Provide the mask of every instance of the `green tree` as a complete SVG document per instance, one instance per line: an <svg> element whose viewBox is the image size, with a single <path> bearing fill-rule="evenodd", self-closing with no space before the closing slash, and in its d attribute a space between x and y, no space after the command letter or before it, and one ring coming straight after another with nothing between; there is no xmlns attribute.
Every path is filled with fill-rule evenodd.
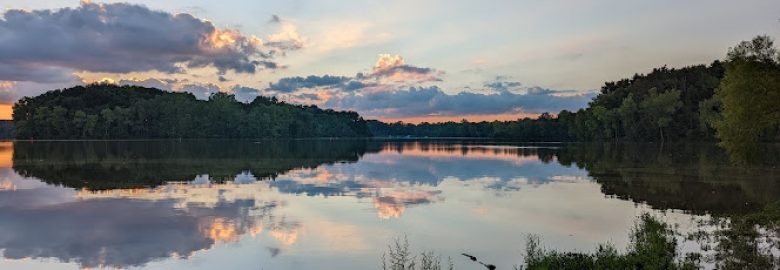
<svg viewBox="0 0 780 270"><path fill-rule="evenodd" d="M664 129L668 127L673 120L673 114L683 105L680 101L680 91L675 89L669 90L659 94L655 88L654 88L649 91L648 98L642 101L639 105L644 115L659 131L659 137L662 142L665 140Z"/></svg>
<svg viewBox="0 0 780 270"><path fill-rule="evenodd" d="M777 52L770 37L758 36L750 42L742 42L735 48L730 50L728 56L729 61L726 66L726 73L717 94L722 104L722 118L714 123L722 146L728 151L737 162L749 162L753 153L757 152L757 143L763 139L775 139L780 122L780 66L776 60Z"/></svg>
<svg viewBox="0 0 780 270"><path fill-rule="evenodd" d="M78 134L81 138L85 137L86 132L86 128L85 128L87 120L87 116L85 112L80 110L77 110L73 115L73 117L71 121L74 126L74 129L80 133Z"/></svg>
<svg viewBox="0 0 780 270"><path fill-rule="evenodd" d="M620 121L624 131L628 137L632 140L636 140L639 136L639 132L638 130L639 124L637 120L639 110L638 105L634 99L633 94L629 94L623 101L621 105L617 110L620 117Z"/></svg>

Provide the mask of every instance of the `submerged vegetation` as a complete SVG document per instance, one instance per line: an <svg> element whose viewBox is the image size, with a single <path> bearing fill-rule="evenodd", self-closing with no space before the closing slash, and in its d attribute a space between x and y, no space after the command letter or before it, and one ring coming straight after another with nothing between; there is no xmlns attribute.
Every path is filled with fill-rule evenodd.
<svg viewBox="0 0 780 270"><path fill-rule="evenodd" d="M567 270L600 269L608 270L625 269L698 269L701 254L691 254L681 255L676 232L667 224L648 214L643 214L638 219L630 235L631 242L628 248L623 254L609 244L599 245L595 253L562 252L544 249L538 236L529 235L526 241L526 248L522 264L513 267L517 270ZM388 250L382 256L382 269L398 270L417 269L418 262L410 249L408 241L405 237L396 239L389 245ZM420 256L420 269L441 269L440 257L430 252L423 252ZM498 269L496 266L479 261L477 258L464 253L472 261L484 268L491 269ZM450 262L449 269L454 269L454 265ZM427 264L421 263L427 261L432 262Z"/></svg>
<svg viewBox="0 0 780 270"><path fill-rule="evenodd" d="M388 245L387 250L381 255L382 270L442 270L444 269L453 270L454 266L450 257L445 265L442 262L442 258L431 251L426 251L422 252L418 255L416 255L411 251L409 242L406 236L394 239L392 243Z"/></svg>
<svg viewBox="0 0 780 270"><path fill-rule="evenodd" d="M699 254L691 254L681 255L675 231L667 224L647 214L643 214L639 218L631 233L629 247L625 253L621 253L609 244L601 244L595 253L560 252L541 248L539 237L529 236L526 245L526 252L524 265L515 268L532 270L549 269L649 269L698 269Z"/></svg>
<svg viewBox="0 0 780 270"><path fill-rule="evenodd" d="M690 270L714 267L718 269L734 270L741 269L777 269L780 265L780 260L775 255L780 247L780 241L777 236L780 223L780 202L757 213L737 216L730 218L713 217L710 221L701 223L701 230L683 235L672 226L647 213L640 215L630 233L630 242L626 250L622 252L609 243L599 245L594 252L563 252L544 248L539 237L534 235L528 236L521 264L514 267L515 270L579 270L590 269L597 270L667 269ZM413 269L442 269L440 257L432 252L422 252L420 262L435 262L419 264L426 267L415 268L418 264L409 247L408 239L394 239L387 252L382 257L382 269L402 270ZM701 251L683 253L680 242L686 240L701 244ZM486 269L499 269L497 267L477 260L472 256L468 256ZM454 266L450 261L448 268L454 270Z"/></svg>

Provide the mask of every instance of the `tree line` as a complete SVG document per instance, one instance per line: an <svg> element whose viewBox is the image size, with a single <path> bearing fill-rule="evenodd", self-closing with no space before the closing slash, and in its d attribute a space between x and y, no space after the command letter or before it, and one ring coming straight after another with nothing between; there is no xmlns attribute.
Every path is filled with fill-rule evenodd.
<svg viewBox="0 0 780 270"><path fill-rule="evenodd" d="M564 110L555 115L544 113L535 119L526 118L513 121L469 122L465 120L458 122L410 124L401 122L389 123L370 121L369 126L374 136L457 137L490 137L509 138L524 141L639 141L644 142L678 140L713 141L719 138L725 146L733 145L735 149L744 149L755 146L756 142L777 140L780 135L780 57L771 37L759 36L750 41L745 41L730 49L725 60L715 61L708 65L698 65L679 68L658 67L647 74L637 74L630 78L605 83L598 94L585 108L575 111Z"/></svg>
<svg viewBox="0 0 780 270"><path fill-rule="evenodd" d="M325 110L312 106L293 105L281 102L274 98L260 96L249 103L238 102L232 94L216 93L207 100L198 100L190 93L174 93L152 88L106 84L93 84L48 92L38 96L21 98L13 107L13 119L16 130L16 139L89 139L144 138L288 138L317 137L370 137L366 122L356 112Z"/></svg>
<svg viewBox="0 0 780 270"><path fill-rule="evenodd" d="M637 141L641 142L690 140L695 141L719 141L735 156L744 159L763 141L777 141L780 135L780 57L771 37L759 36L752 40L742 42L729 50L726 58L707 65L698 65L679 68L658 67L647 74L636 74L631 78L605 83L598 94L585 108L574 111L563 110L556 114L544 113L535 119L525 118L513 121L424 123L418 124L365 121L355 112L342 112L309 106L287 104L272 97L258 97L250 103L239 103L231 94L217 93L204 102L187 93L173 93L151 88L95 84L51 91L36 97L25 97L14 105L13 119L17 138L67 139L152 138L249 138L409 136L416 137L482 137L505 138L524 141Z"/></svg>

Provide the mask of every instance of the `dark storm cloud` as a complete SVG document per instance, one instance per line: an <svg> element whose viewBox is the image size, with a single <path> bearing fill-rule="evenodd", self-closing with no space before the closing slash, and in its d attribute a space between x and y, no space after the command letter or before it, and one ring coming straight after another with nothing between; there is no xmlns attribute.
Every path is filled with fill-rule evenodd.
<svg viewBox="0 0 780 270"><path fill-rule="evenodd" d="M437 87L413 87L405 89L359 93L354 93L330 99L325 106L358 111L367 117L405 117L435 115L447 116L468 115L482 115L523 112L528 113L555 112L565 109L573 110L584 107L594 97L593 93L567 96L558 96L556 91L536 87L523 94L504 92L493 94L485 94L469 92L462 92L455 94L447 94Z"/></svg>
<svg viewBox="0 0 780 270"><path fill-rule="evenodd" d="M182 72L185 67L193 68L210 66L214 67L222 74L228 71L243 73L253 73L262 68L277 68L277 64L267 59L273 55L261 52L261 41L232 30L219 29L209 22L185 13L174 14L152 10L143 6L124 3L98 4L83 2L80 7L51 10L7 10L0 19L0 80L48 82L68 80L74 71L106 72L119 73L154 70L171 73Z"/></svg>

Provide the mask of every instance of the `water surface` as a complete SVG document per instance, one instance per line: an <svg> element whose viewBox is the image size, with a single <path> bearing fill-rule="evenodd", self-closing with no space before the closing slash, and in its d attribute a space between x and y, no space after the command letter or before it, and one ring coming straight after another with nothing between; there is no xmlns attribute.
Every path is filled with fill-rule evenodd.
<svg viewBox="0 0 780 270"><path fill-rule="evenodd" d="M775 166L760 166L748 169L731 166L722 151L712 145L594 144L524 144L481 141L413 141L313 140L309 141L135 141L116 142L8 142L0 144L0 244L2 269L138 268L143 269L377 269L383 249L393 237L407 235L415 248L451 257L462 270L474 268L460 253L467 252L507 270L521 262L526 235L538 234L549 248L574 251L592 251L597 243L610 242L623 250L635 217L646 211L685 228L710 214L742 213L756 210L780 199L780 174Z"/></svg>

